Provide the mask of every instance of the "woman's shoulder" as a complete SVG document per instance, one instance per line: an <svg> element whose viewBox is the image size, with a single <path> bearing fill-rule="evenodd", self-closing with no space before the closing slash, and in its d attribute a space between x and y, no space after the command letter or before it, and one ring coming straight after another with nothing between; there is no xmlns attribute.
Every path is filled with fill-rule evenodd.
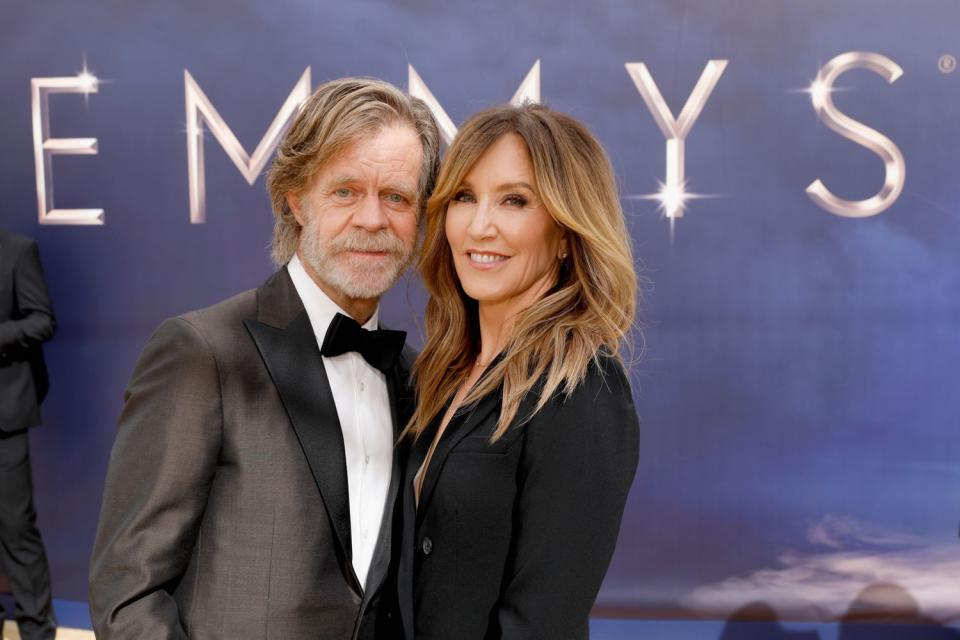
<svg viewBox="0 0 960 640"><path fill-rule="evenodd" d="M627 373L619 356L606 351L598 351L591 360L581 380L569 392L562 388L557 390L544 405L545 414L556 416L572 413L588 415L612 412L616 413L635 414L630 383Z"/></svg>
<svg viewBox="0 0 960 640"><path fill-rule="evenodd" d="M624 394L631 395L630 382L623 363L620 357L602 349L596 353L590 362L582 381L570 395L571 397L578 394L583 395Z"/></svg>
<svg viewBox="0 0 960 640"><path fill-rule="evenodd" d="M562 458L567 450L575 457L585 456L592 459L596 457L586 451L603 451L602 457L615 466L622 462L624 468L630 467L636 455L639 430L639 421L634 404L628 375L620 358L608 353L597 353L577 386L569 394L562 390L556 391L525 427L525 438L531 452L549 451L554 457Z"/></svg>

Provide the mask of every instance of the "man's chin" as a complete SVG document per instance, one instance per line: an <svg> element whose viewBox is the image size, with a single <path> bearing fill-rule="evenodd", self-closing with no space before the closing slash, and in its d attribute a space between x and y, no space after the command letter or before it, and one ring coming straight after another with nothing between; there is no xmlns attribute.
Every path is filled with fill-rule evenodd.
<svg viewBox="0 0 960 640"><path fill-rule="evenodd" d="M379 298L393 286L399 278L400 274L397 269L392 269L388 272L374 275L367 272L361 274L353 273L345 273L333 274L331 284L348 297L355 299L362 299L366 300Z"/></svg>
<svg viewBox="0 0 960 640"><path fill-rule="evenodd" d="M304 260L323 282L346 297L364 300L377 299L389 290L399 279L406 267L406 263L395 255L390 255L388 260L383 257L374 258L347 256L341 253L332 259L311 259L311 256L304 256Z"/></svg>

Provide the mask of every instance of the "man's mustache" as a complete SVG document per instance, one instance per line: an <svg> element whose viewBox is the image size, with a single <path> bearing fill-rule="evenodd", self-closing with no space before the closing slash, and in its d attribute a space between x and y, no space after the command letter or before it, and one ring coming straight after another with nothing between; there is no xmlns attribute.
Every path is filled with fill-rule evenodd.
<svg viewBox="0 0 960 640"><path fill-rule="evenodd" d="M406 245L394 234L386 230L374 233L358 230L352 230L330 241L329 248L334 252L340 253L348 251L371 252L381 252L404 256L407 250Z"/></svg>

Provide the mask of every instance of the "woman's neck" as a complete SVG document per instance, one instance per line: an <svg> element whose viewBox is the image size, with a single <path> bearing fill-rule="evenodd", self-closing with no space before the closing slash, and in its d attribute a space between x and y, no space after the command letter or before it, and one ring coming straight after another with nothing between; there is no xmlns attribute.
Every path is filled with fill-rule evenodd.
<svg viewBox="0 0 960 640"><path fill-rule="evenodd" d="M512 317L504 314L501 309L485 307L482 303L479 308L480 349L475 361L475 365L484 368L498 355L505 345L513 324Z"/></svg>
<svg viewBox="0 0 960 640"><path fill-rule="evenodd" d="M550 273L517 297L493 303L486 303L481 300L478 304L478 314L480 338L480 349L476 359L476 365L486 367L503 349L509 341L516 324L516 320L521 313L543 297L553 287L556 280L556 273Z"/></svg>

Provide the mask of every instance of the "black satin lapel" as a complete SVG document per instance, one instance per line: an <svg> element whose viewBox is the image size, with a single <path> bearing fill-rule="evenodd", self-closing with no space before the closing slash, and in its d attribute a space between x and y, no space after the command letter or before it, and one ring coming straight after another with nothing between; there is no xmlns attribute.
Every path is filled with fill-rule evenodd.
<svg viewBox="0 0 960 640"><path fill-rule="evenodd" d="M395 442L403 426L401 422L406 412L400 404L401 402L405 403L409 401L404 390L405 385L401 379L401 374L398 367L394 366L386 376L386 384L388 393L388 397Z"/></svg>
<svg viewBox="0 0 960 640"><path fill-rule="evenodd" d="M399 495L401 514L399 521L400 531L400 541L397 584L398 606L404 629L405 638L409 640L413 638L413 595L415 531L415 523L417 511L413 488L413 479L426 454L430 439L426 433L420 439L400 444L407 447L407 452Z"/></svg>
<svg viewBox="0 0 960 640"><path fill-rule="evenodd" d="M352 556L348 486L343 438L335 403L316 340L307 313L303 310L285 329L278 329L258 321L249 320L244 323L255 342L273 381L277 388L315 480L339 543L346 572L359 592L363 592L352 569Z"/></svg>
<svg viewBox="0 0 960 640"><path fill-rule="evenodd" d="M417 510L416 523L418 529L422 521L442 469L452 449L465 437L476 428L496 409L500 407L500 393L497 391L488 395L471 407L466 409L465 417L458 411L447 426L446 430L437 446L426 472ZM425 445L429 448L429 441ZM423 456L419 462L422 464ZM426 438L421 437L421 442Z"/></svg>

